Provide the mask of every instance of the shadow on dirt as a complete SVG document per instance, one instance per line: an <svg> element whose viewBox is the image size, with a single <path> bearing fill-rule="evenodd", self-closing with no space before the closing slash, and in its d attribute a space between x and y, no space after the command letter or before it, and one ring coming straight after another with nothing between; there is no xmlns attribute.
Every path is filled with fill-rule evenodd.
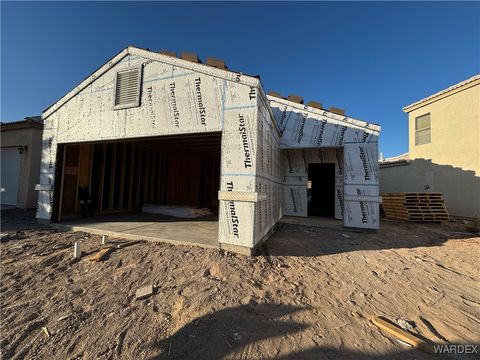
<svg viewBox="0 0 480 360"><path fill-rule="evenodd" d="M375 233L348 230L340 227L336 228L322 228L309 226L286 224L281 223L270 239L259 248L258 255L283 256L299 256L306 257L327 255L364 250L375 250L439 246L450 239L464 239L478 236L473 233L465 232L465 227L461 224L445 225L426 223L422 224L388 220L383 220L380 230Z"/></svg>
<svg viewBox="0 0 480 360"><path fill-rule="evenodd" d="M293 314L304 309L302 307L290 306L278 304L258 304L254 306L249 304L217 311L194 320L184 326L171 336L147 345L157 350L159 354L148 360L163 359L207 359L211 360L228 358L241 359L279 359L283 360L310 359L329 359L333 360L342 359L362 360L419 359L428 359L443 358L438 355L430 355L416 349L377 355L319 346L300 350L294 350L286 355L279 355L280 352L285 353L285 348L279 348L271 350L273 354L266 358L264 351L256 350L257 342L272 340L279 342L279 338L290 338L296 334L310 327L310 325L299 323L291 320ZM455 358L462 359L474 359L466 355Z"/></svg>

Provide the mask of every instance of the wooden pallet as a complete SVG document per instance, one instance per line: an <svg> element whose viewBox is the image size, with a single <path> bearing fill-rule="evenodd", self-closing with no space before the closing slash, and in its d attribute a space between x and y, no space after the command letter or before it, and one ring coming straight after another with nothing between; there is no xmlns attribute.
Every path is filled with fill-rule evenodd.
<svg viewBox="0 0 480 360"><path fill-rule="evenodd" d="M387 218L401 220L420 222L443 222L449 220L449 215L444 203L443 194L441 193L382 193L382 206Z"/></svg>

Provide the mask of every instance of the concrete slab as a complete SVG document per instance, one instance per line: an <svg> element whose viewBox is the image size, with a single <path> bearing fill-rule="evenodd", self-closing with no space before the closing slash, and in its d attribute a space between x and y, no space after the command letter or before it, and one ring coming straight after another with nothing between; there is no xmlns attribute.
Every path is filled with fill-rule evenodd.
<svg viewBox="0 0 480 360"><path fill-rule="evenodd" d="M102 215L89 218L76 219L66 221L56 224L52 224L58 227L75 231L83 231L91 233L134 240L144 240L165 242L177 245L188 245L199 246L207 248L218 248L218 217L212 217L193 219L183 219L154 214L137 213L125 213Z"/></svg>

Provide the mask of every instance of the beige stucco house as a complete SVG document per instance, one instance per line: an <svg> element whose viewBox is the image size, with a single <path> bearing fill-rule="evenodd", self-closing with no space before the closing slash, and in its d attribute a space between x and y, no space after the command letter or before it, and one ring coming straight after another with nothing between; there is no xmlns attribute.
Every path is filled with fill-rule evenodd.
<svg viewBox="0 0 480 360"><path fill-rule="evenodd" d="M409 151L408 156L400 159L387 159L380 163L380 192L440 192L444 194L447 207L451 215L463 217L474 217L480 215L480 74L468 79L407 106L402 109L408 114L409 134Z"/></svg>
<svg viewBox="0 0 480 360"><path fill-rule="evenodd" d="M28 117L23 120L15 122L0 124L1 140L1 189L0 196L2 207L9 206L21 208L25 209L30 208L36 208L37 202L37 193L34 186L39 182L42 142L43 122L40 117Z"/></svg>

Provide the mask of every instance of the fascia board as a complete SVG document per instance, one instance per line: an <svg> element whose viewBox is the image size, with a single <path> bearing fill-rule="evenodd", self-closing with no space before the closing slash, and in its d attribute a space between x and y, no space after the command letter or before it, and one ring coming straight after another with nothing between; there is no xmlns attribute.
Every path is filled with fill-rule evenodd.
<svg viewBox="0 0 480 360"><path fill-rule="evenodd" d="M370 130L379 134L381 130L380 126L376 124L363 121L346 116L335 114L326 110L322 110L300 104L283 99L268 95L267 96L268 100L272 102L280 104L289 106L300 111L304 111L306 110L311 113L326 117L337 122L348 125Z"/></svg>

